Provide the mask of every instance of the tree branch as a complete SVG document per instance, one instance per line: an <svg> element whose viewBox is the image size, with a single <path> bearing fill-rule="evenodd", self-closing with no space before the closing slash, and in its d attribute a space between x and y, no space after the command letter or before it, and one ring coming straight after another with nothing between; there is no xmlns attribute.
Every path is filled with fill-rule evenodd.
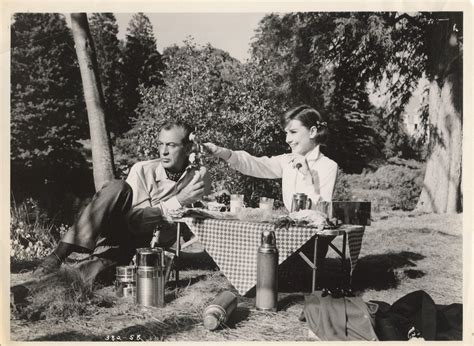
<svg viewBox="0 0 474 346"><path fill-rule="evenodd" d="M404 13L399 16L395 18L394 19L393 24L395 24L404 19L405 19L412 24L420 28L423 28L423 25L413 17L407 14L408 13Z"/></svg>

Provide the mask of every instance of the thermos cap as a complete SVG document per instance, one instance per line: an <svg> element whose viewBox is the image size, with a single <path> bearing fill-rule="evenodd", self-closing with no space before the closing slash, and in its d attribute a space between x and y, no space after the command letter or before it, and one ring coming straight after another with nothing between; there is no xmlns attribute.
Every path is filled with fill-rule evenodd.
<svg viewBox="0 0 474 346"><path fill-rule="evenodd" d="M261 242L260 251L270 253L277 252L276 243L276 237L274 231L263 231L261 234Z"/></svg>
<svg viewBox="0 0 474 346"><path fill-rule="evenodd" d="M210 330L214 330L217 329L220 324L220 322L218 318L215 315L211 314L204 317L203 323L206 329Z"/></svg>
<svg viewBox="0 0 474 346"><path fill-rule="evenodd" d="M276 239L274 231L263 231L261 234L261 245L263 246L267 245L268 246L276 246Z"/></svg>
<svg viewBox="0 0 474 346"><path fill-rule="evenodd" d="M218 328L222 321L223 322L226 318L226 311L222 306L216 305L209 305L205 310L203 316L203 323L205 327L209 330L214 330Z"/></svg>
<svg viewBox="0 0 474 346"><path fill-rule="evenodd" d="M136 255L137 267L164 267L164 252L162 248L138 248L136 251Z"/></svg>

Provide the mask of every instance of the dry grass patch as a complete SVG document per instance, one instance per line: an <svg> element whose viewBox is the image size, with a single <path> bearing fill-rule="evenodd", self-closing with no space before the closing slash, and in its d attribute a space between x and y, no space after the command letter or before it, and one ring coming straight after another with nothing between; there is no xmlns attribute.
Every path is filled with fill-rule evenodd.
<svg viewBox="0 0 474 346"><path fill-rule="evenodd" d="M82 315L87 313L87 308L100 302L93 300L97 297L93 294L92 286L85 283L80 272L71 267L64 267L59 271L43 279L30 281L22 285L15 286L12 290L14 302L13 311L13 317L30 320L51 319L57 318L64 319L76 315Z"/></svg>
<svg viewBox="0 0 474 346"><path fill-rule="evenodd" d="M362 274L362 278L379 277L389 281L393 278L393 285L381 285L377 287L364 286L363 295L364 300L375 299L392 303L404 295L416 290L426 290L437 304L462 303L462 214L449 215L405 213L400 212L389 215L376 215L376 221L366 228L359 263L354 274L357 282L357 275Z"/></svg>

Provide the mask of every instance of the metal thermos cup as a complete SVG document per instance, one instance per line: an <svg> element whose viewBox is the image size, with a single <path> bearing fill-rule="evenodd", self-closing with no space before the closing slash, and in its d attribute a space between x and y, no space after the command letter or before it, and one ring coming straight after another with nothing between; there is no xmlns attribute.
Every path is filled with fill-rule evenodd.
<svg viewBox="0 0 474 346"><path fill-rule="evenodd" d="M115 288L116 296L121 297L136 297L136 266L116 266L116 273Z"/></svg>
<svg viewBox="0 0 474 346"><path fill-rule="evenodd" d="M303 193L295 193L293 196L292 201L291 212L296 212L300 210L309 209L311 208L312 203L311 199L309 199L307 195Z"/></svg>
<svg viewBox="0 0 474 346"><path fill-rule="evenodd" d="M264 231L261 235L261 245L258 250L257 257L257 275L256 298L256 309L264 311L277 311L278 291L278 250L276 246L276 239L274 231Z"/></svg>
<svg viewBox="0 0 474 346"><path fill-rule="evenodd" d="M164 251L160 248L141 248L137 250L137 275L136 303L144 306L163 307L164 305L165 281L165 274Z"/></svg>
<svg viewBox="0 0 474 346"><path fill-rule="evenodd" d="M224 291L217 296L205 309L203 313L203 322L205 327L209 330L214 330L218 328L222 324L226 322L230 316L237 306L237 298L232 292L228 291Z"/></svg>

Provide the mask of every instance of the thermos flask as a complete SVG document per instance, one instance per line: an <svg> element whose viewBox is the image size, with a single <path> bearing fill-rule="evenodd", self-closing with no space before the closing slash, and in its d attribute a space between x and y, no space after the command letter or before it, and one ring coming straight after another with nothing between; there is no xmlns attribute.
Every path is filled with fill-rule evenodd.
<svg viewBox="0 0 474 346"><path fill-rule="evenodd" d="M214 330L218 328L222 324L226 322L230 316L237 306L237 298L232 292L228 291L224 291L217 296L205 309L203 315L203 322L205 327L209 330Z"/></svg>
<svg viewBox="0 0 474 346"><path fill-rule="evenodd" d="M136 275L137 279L136 286L136 303L143 306L164 307L165 278L164 250L160 248L141 248L137 250L137 270Z"/></svg>
<svg viewBox="0 0 474 346"><path fill-rule="evenodd" d="M278 291L278 251L276 245L276 239L274 231L264 231L261 235L261 244L258 250L257 257L257 275L256 298L256 309L264 311L277 311Z"/></svg>

